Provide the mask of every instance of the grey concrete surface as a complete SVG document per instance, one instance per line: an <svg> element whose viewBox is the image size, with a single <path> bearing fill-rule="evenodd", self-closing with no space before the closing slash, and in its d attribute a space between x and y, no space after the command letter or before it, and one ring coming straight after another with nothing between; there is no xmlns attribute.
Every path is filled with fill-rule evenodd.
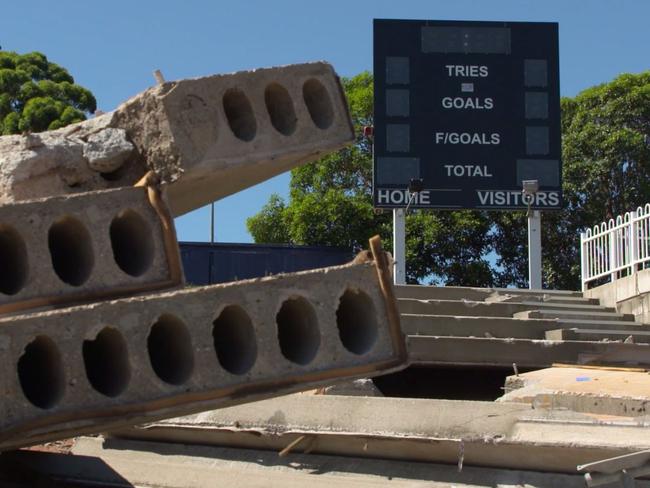
<svg viewBox="0 0 650 488"><path fill-rule="evenodd" d="M601 320L624 321L628 321L633 322L635 317L631 314L625 314L609 311L580 311L553 309L544 309L540 310L533 310L518 312L512 315L516 318L527 318L550 319L558 318L559 319L572 319Z"/></svg>
<svg viewBox="0 0 650 488"><path fill-rule="evenodd" d="M179 286L182 282L171 283L170 254L179 263L179 252L177 246L165 247L163 223L148 199L145 188L123 188L19 202L0 206L0 313L48 305L86 301L96 298L112 298L156 288Z"/></svg>
<svg viewBox="0 0 650 488"><path fill-rule="evenodd" d="M163 83L135 96L110 113L59 130L36 134L0 137L0 203L133 184L149 169L153 169L161 179L169 183L169 201L174 215L179 215L246 188L340 148L353 140L354 135L342 87L332 67L328 63L316 62ZM126 132L126 140L113 144L116 129ZM98 155L96 138L104 153Z"/></svg>
<svg viewBox="0 0 650 488"><path fill-rule="evenodd" d="M281 458L273 451L116 440L84 438L78 440L73 450L74 456L37 452L18 452L10 454L8 461L44 477L92 483L111 483L115 486L137 486L179 488L212 488L216 486L301 488L307 486L328 488L333 486L363 488L390 486L409 488L423 487L440 488L580 488L585 485L582 476L529 471L483 468L464 466L461 472L453 465L384 460L326 455L293 453ZM650 485L643 481L637 486L645 488Z"/></svg>
<svg viewBox="0 0 650 488"><path fill-rule="evenodd" d="M7 373L0 376L0 451L49 440L203 410L324 385L343 378L361 378L405 367L405 348L400 328L389 316L396 313L394 301L385 300L375 262L358 260L348 265L220 285L207 286L0 319L0 367Z"/></svg>
<svg viewBox="0 0 650 488"><path fill-rule="evenodd" d="M578 299L582 298L582 293L577 291L555 290L535 290L508 288L484 288L462 287L444 287L413 285L398 285L396 288L396 294L397 298L452 300L469 300L478 301L485 300L506 301L510 299L522 300L531 301L529 300L545 301L562 298L567 299Z"/></svg>
<svg viewBox="0 0 650 488"><path fill-rule="evenodd" d="M637 321L650 323L650 269L644 269L634 274L585 291L584 295L591 298L596 298L608 306L616 307L619 312L633 314Z"/></svg>
<svg viewBox="0 0 650 488"><path fill-rule="evenodd" d="M650 326L628 322L581 320L537 319L526 319L501 317L420 315L403 313L401 316L402 330L409 335L450 336L469 337L483 337L533 339L552 339L545 335L547 331L576 328L581 329L613 331L613 341L621 334L632 334L643 331L650 331Z"/></svg>
<svg viewBox="0 0 650 488"><path fill-rule="evenodd" d="M114 436L139 440L189 445L198 443L235 448L265 449L279 452L291 444L295 453L307 451L319 454L457 464L462 456L464 466L489 466L504 469L523 469L539 471L575 473L576 465L648 448L647 420L608 420L574 412L546 410L519 403L506 403L417 399L298 395L291 395L273 399L114 432Z"/></svg>
<svg viewBox="0 0 650 488"><path fill-rule="evenodd" d="M517 302L511 301L495 301L489 302L464 299L458 300L443 300L431 299L427 300L407 299L402 298L398 300L399 313L433 315L468 316L497 317L511 317L516 313L533 309L582 312L586 313L595 312L615 312L615 309L593 304L571 304L551 302L539 302L522 300Z"/></svg>
<svg viewBox="0 0 650 488"><path fill-rule="evenodd" d="M549 367L556 363L583 365L601 365L650 367L650 344L631 344L616 342L598 342L562 341L503 338L447 337L416 335L408 335L409 356L414 364L429 365L503 366L508 367L515 363L520 367L535 368Z"/></svg>
<svg viewBox="0 0 650 488"><path fill-rule="evenodd" d="M568 367L544 369L510 376L505 381L505 394L496 401L503 402L516 402L535 406L535 408L560 409L597 414L605 416L632 417L646 417L650 406L650 375L643 370Z"/></svg>
<svg viewBox="0 0 650 488"><path fill-rule="evenodd" d="M605 328L601 329L586 328L573 328L550 330L545 332L545 338L551 340L593 341L623 341L639 343L646 343L650 342L650 330L636 330L629 328L616 330Z"/></svg>

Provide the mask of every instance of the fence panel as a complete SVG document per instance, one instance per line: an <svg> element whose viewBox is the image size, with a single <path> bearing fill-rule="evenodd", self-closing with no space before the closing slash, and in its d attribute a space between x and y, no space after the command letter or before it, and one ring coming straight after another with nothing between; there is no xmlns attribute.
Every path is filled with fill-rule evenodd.
<svg viewBox="0 0 650 488"><path fill-rule="evenodd" d="M581 234L581 266L582 288L584 292L591 282L600 281L607 277L612 281L635 273L650 261L650 203L625 214L595 226Z"/></svg>

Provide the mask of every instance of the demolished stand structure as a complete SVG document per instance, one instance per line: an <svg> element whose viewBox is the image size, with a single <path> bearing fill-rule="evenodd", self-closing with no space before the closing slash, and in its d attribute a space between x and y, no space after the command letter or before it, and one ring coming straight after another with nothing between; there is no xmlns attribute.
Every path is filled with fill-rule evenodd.
<svg viewBox="0 0 650 488"><path fill-rule="evenodd" d="M172 218L259 182L352 141L352 128L340 82L329 64L315 63L164 83L133 98L110 113L54 132L0 137L0 337L0 363L5 374L0 377L0 451L86 433L95 433L325 385L342 378L362 378L405 367L407 356L389 273L390 264L377 237L350 265L207 287L185 288Z"/></svg>
<svg viewBox="0 0 650 488"><path fill-rule="evenodd" d="M0 366L0 485L18 469L19 486L35 486L31 479L116 486L213 487L215 479L246 486L343 486L412 485L584 487L576 465L596 484L646 470L648 444L646 411L650 354L650 327L580 292L392 285L389 260L377 241L349 265L207 287L185 288L172 218L343 146L354 138L341 87L331 67L323 62L159 84L119 106L114 112L53 132L0 137ZM401 369L409 362L436 391L427 398L382 398L382 380L354 382L280 398L269 398L346 379L366 378ZM506 394L496 402L439 399L452 368L469 371L460 387L469 395L479 381L470 375L489 368L515 373L505 381ZM74 456L18 448L67 437L109 431L107 438L79 437L70 449ZM397 375L403 391L413 386ZM23 471L33 477L24 485Z"/></svg>

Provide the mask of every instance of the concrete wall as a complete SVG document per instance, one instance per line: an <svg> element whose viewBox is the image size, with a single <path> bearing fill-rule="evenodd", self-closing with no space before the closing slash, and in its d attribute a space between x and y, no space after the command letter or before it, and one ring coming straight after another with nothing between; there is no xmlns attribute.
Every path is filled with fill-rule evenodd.
<svg viewBox="0 0 650 488"><path fill-rule="evenodd" d="M636 321L650 323L650 269L646 269L634 274L594 288L584 292L584 297L598 298L603 306L615 306L618 312L634 314Z"/></svg>

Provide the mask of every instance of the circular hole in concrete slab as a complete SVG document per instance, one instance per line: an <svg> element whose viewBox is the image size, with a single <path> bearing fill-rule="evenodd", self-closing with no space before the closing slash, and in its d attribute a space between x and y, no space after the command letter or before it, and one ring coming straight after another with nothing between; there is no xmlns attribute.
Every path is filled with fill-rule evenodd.
<svg viewBox="0 0 650 488"><path fill-rule="evenodd" d="M233 88L226 91L223 97L223 106L228 123L234 135L241 140L245 141L249 141L253 140L256 134L257 126L255 116L250 102L244 92L236 88Z"/></svg>
<svg viewBox="0 0 650 488"><path fill-rule="evenodd" d="M248 372L255 363L257 356L257 347L254 327L249 316L241 307L234 305L226 306L214 322L213 332L214 346L220 364L227 371L234 374L243 374Z"/></svg>
<svg viewBox="0 0 650 488"><path fill-rule="evenodd" d="M362 291L349 289L340 298L339 305L336 312L337 324L339 332L339 336L344 347L349 351L355 354L360 355L364 354L371 350L377 340L378 334L378 327L376 311L372 299Z"/></svg>
<svg viewBox="0 0 650 488"><path fill-rule="evenodd" d="M320 344L320 334L316 314L311 304L304 297L292 297L284 302L276 316L276 321L278 329L278 338L282 354L290 361L302 365L307 365L316 357Z"/></svg>
<svg viewBox="0 0 650 488"><path fill-rule="evenodd" d="M154 258L154 242L150 225L135 211L129 209L121 212L112 220L110 227L110 237L115 261L124 272L135 277L143 275L151 266Z"/></svg>
<svg viewBox="0 0 650 488"><path fill-rule="evenodd" d="M118 330L107 326L98 334L94 340L88 340L84 341L82 349L84 364L87 378L95 390L108 397L117 397L127 388L131 375L126 341Z"/></svg>
<svg viewBox="0 0 650 488"><path fill-rule="evenodd" d="M154 371L161 380L172 385L181 385L189 379L194 369L194 361L192 341L190 334L185 324L178 318L170 314L162 314L151 328L148 338L148 351L151 364Z"/></svg>
<svg viewBox="0 0 650 488"><path fill-rule="evenodd" d="M90 276L94 265L94 257L90 234L84 225L74 217L65 216L53 224L49 229L48 238L49 249L52 263L56 273L62 281L73 286L79 286L86 282Z"/></svg>
<svg viewBox="0 0 650 488"><path fill-rule="evenodd" d="M28 264L27 249L24 241L18 232L11 226L0 224L0 293L8 295L13 295L17 293L24 287L27 280L28 272Z"/></svg>
<svg viewBox="0 0 650 488"><path fill-rule="evenodd" d="M17 364L17 371L20 384L25 397L35 406L42 409L49 409L55 406L63 396L65 388L65 376L61 354L55 343L49 337L41 335L37 337L27 345Z"/></svg>
<svg viewBox="0 0 650 488"><path fill-rule="evenodd" d="M295 131L297 120L292 99L288 91L281 85L277 83L270 83L265 90L265 102L272 124L277 131L286 136L290 135Z"/></svg>
<svg viewBox="0 0 650 488"><path fill-rule="evenodd" d="M327 90L319 80L313 78L306 81L303 86L303 97L310 115L315 125L321 129L327 129L332 124L334 116L332 103L329 94Z"/></svg>

